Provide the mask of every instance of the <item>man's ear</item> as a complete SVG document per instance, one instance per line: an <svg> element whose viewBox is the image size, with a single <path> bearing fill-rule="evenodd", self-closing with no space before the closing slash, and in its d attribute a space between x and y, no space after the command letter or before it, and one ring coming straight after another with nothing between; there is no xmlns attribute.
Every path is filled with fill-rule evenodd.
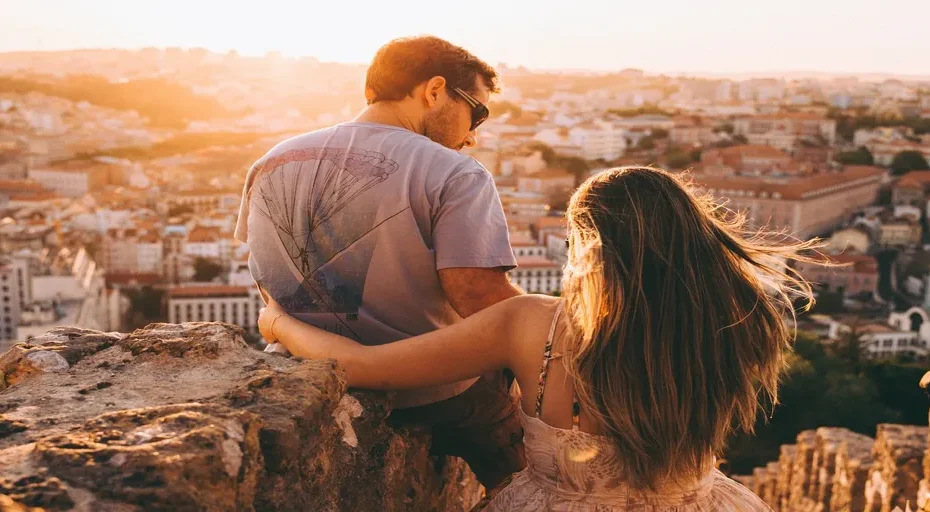
<svg viewBox="0 0 930 512"><path fill-rule="evenodd" d="M425 102L428 108L433 108L446 93L445 91L446 81L444 77L440 76L435 76L426 82L424 89Z"/></svg>

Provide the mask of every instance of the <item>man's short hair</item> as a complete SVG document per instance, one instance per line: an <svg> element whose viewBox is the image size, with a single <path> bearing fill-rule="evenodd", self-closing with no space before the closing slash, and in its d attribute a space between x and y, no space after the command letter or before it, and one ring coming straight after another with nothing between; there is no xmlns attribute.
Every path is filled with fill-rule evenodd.
<svg viewBox="0 0 930 512"><path fill-rule="evenodd" d="M395 39L381 47L374 56L366 76L366 94L369 104L381 101L399 101L410 95L416 86L436 76L444 77L449 88L458 87L469 92L475 92L476 77L481 77L491 92L499 92L497 73L492 67L466 50L449 42L434 36L418 36Z"/></svg>

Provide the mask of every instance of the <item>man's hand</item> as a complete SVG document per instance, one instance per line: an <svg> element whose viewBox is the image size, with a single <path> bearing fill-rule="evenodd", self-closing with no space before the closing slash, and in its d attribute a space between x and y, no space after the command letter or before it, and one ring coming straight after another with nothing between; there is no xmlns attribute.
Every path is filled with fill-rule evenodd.
<svg viewBox="0 0 930 512"><path fill-rule="evenodd" d="M438 271L441 286L448 301L459 315L464 318L504 300L526 293L512 283L502 268L446 268Z"/></svg>

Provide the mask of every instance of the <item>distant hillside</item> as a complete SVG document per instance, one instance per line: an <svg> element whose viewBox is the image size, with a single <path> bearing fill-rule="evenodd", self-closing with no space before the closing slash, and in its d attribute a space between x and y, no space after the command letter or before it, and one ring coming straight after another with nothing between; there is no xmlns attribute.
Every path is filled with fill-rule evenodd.
<svg viewBox="0 0 930 512"><path fill-rule="evenodd" d="M214 119L233 115L222 104L212 98L198 95L183 85L160 79L141 79L115 83L97 76L79 75L61 79L45 77L20 77L0 76L0 92L10 92L21 93L36 92L77 102L86 101L95 105L121 110L133 110L148 118L152 126L168 128L184 128L188 121Z"/></svg>

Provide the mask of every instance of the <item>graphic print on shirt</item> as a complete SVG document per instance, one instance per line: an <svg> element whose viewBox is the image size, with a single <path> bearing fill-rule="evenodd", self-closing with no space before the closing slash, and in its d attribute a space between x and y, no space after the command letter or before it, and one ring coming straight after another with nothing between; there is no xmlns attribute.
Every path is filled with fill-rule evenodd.
<svg viewBox="0 0 930 512"><path fill-rule="evenodd" d="M378 219L381 206L378 201L365 200L353 202L367 191L388 179L398 168L398 164L381 153L359 149L319 148L304 148L285 152L262 163L252 188L250 201L254 209L269 220L275 231L275 235L302 282L296 288L293 283L260 282L260 286L276 298L287 311L306 313L334 313L337 318L343 313L350 320L356 316L361 305L365 281L377 240L377 236L367 236L388 220L408 209L409 205ZM329 263L339 257L338 272ZM351 203L352 211L339 215Z"/></svg>

